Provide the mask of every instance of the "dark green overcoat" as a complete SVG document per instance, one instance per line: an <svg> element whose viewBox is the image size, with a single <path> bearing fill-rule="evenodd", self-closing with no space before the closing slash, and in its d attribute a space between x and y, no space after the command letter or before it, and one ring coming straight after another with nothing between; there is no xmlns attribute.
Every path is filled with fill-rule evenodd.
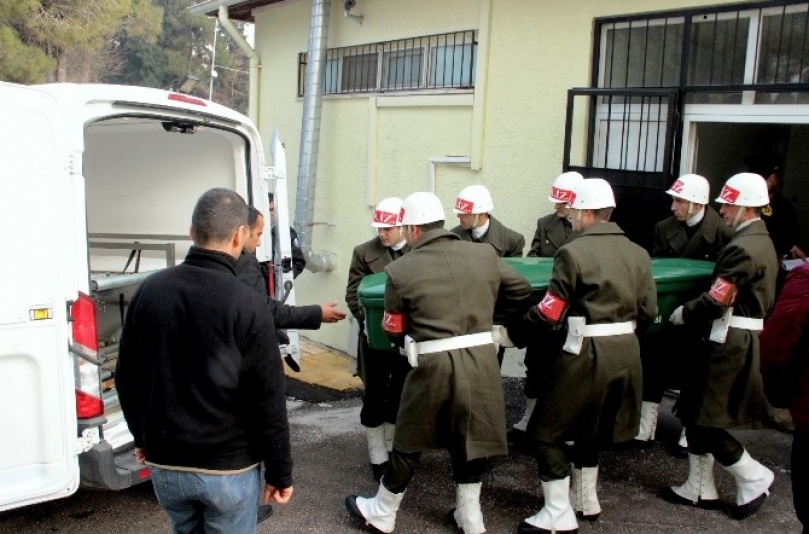
<svg viewBox="0 0 809 534"><path fill-rule="evenodd" d="M510 229L503 224L498 220L489 214L489 228L480 241L474 241L471 232L459 226L454 227L451 231L459 236L462 240L471 242L488 243L494 248L499 257L522 257L525 244L525 240L522 234Z"/></svg>
<svg viewBox="0 0 809 534"><path fill-rule="evenodd" d="M405 256L386 267L385 313L404 317L403 331L418 342L491 331L496 302L499 314L521 313L529 306L532 290L525 278L499 258L493 249L462 241L458 236L443 229L435 229L425 233ZM467 460L507 454L505 410L501 378L494 344L420 355L418 366L409 373L404 386L397 422L394 447L401 452L409 453L438 448L452 449Z"/></svg>
<svg viewBox="0 0 809 534"><path fill-rule="evenodd" d="M689 359L690 376L684 385L678 403L678 415L685 424L730 429L744 429L759 428L767 418L769 407L765 397L759 366L759 351L758 332L730 327L725 343L721 344L708 340L712 321L720 317L728 307L727 303L718 301L714 291L707 291L684 305L683 318L686 326L681 328L698 328L704 339L693 354L683 356ZM753 318L764 318L774 305L776 276L778 272L777 256L764 222L757 220L737 232L720 254L713 273L714 280L721 279L737 288L732 314Z"/></svg>
<svg viewBox="0 0 809 534"><path fill-rule="evenodd" d="M610 443L630 440L638 433L642 395L642 378L638 337L633 334L585 338L579 355L562 350L540 356L543 368L537 402L527 428L528 433L538 440L553 443L572 441L583 443ZM648 253L628 239L614 222L592 224L556 253L548 291L568 304L558 320L563 322L568 317L585 317L588 325L636 321L638 330L643 330L653 322L657 313L657 295ZM537 324L536 328L545 328L556 323L541 311L541 304L529 309L526 319Z"/></svg>
<svg viewBox="0 0 809 534"><path fill-rule="evenodd" d="M653 243L651 253L651 257L679 257L711 261L715 262L720 252L733 236L733 232L729 229L716 211L710 206L706 206L704 218L699 224L698 230L689 238L686 232L686 223L678 220L672 216L657 223L655 227Z"/></svg>
<svg viewBox="0 0 809 534"><path fill-rule="evenodd" d="M531 248L527 255L530 257L553 257L558 249L573 239L577 235L573 231L570 222L565 218L558 217L556 211L537 220L537 227L531 244Z"/></svg>

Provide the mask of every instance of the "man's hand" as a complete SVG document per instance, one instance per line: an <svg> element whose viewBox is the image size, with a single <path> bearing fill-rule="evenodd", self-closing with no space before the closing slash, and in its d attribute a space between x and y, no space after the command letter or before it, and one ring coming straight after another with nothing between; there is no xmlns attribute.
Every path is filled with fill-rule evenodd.
<svg viewBox="0 0 809 534"><path fill-rule="evenodd" d="M346 313L336 307L338 302L334 301L327 304L321 304L322 316L322 323L333 323L337 322L346 318Z"/></svg>
<svg viewBox="0 0 809 534"><path fill-rule="evenodd" d="M270 504L274 501L280 504L284 504L288 503L294 491L292 486L283 489L279 489L266 483L263 494L262 504Z"/></svg>
<svg viewBox="0 0 809 534"><path fill-rule="evenodd" d="M669 319L669 322L674 325L684 325L683 314L683 306L680 306L674 310Z"/></svg>
<svg viewBox="0 0 809 534"><path fill-rule="evenodd" d="M136 447L134 452L135 458L135 459L138 464L145 465L146 461L146 450L147 449L143 448Z"/></svg>

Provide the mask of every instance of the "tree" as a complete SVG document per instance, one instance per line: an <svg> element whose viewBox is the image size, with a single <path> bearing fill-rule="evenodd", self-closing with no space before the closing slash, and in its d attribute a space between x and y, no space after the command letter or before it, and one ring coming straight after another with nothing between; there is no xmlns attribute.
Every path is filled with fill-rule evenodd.
<svg viewBox="0 0 809 534"><path fill-rule="evenodd" d="M15 59L7 58L5 54L1 56L0 69L4 79L26 83L48 81L69 81L84 82L97 80L100 72L115 66L116 57L110 54L112 39L122 31L153 40L158 34L162 11L149 0L15 0L0 8L0 32L4 44L15 52ZM15 74L14 63L22 63L26 65L21 75Z"/></svg>

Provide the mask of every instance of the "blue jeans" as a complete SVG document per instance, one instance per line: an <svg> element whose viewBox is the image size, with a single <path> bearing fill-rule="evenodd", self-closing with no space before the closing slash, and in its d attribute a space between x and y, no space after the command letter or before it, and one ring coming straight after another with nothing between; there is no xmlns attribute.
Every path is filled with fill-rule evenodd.
<svg viewBox="0 0 809 534"><path fill-rule="evenodd" d="M151 466L151 476L155 493L160 506L167 511L173 523L175 534L255 534L261 484L260 466L238 475L213 475L163 469Z"/></svg>

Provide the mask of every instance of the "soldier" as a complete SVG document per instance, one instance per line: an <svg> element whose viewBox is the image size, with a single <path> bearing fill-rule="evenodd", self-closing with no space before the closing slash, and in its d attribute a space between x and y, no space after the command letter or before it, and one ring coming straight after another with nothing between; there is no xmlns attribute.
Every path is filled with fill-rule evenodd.
<svg viewBox="0 0 809 534"><path fill-rule="evenodd" d="M643 330L654 321L657 313L657 296L648 253L625 237L621 229L609 219L615 204L612 188L604 179L583 179L574 189L570 216L573 230L580 233L577 238L560 248L554 257L553 274L545 297L524 316L527 323L553 326L567 322L567 339L558 354L546 355L543 362L546 367L535 407L526 432L536 440L538 469L545 501L541 510L518 526L519 534L578 531L577 514L592 520L601 513L596 491L599 449L603 445L632 439L637 434L641 399L641 368L638 340L634 329ZM571 459L575 467L573 494L575 510L570 501ZM564 445L568 441L576 442L568 453Z"/></svg>
<svg viewBox="0 0 809 534"><path fill-rule="evenodd" d="M548 200L554 204L554 212L537 220L537 227L528 257L553 257L557 250L575 237L571 224L568 218L570 211L569 203L572 197L573 188L584 178L578 172L567 172L558 176L555 180ZM509 434L509 440L514 441L523 436L536 401L539 378L539 363L542 352L558 350L562 346L564 333L561 324L558 329L542 333L547 335L532 336L527 345L524 360L526 371L524 390L526 401L526 408L523 416L512 428Z"/></svg>
<svg viewBox="0 0 809 534"><path fill-rule="evenodd" d="M655 224L651 257L677 257L703 260L715 262L721 250L731 239L732 233L716 211L709 204L709 182L704 177L694 174L687 174L678 178L666 193L672 197L671 211L673 215ZM667 384L665 380L678 370L674 367L684 342L689 343L688 338L684 339L682 332L673 333L669 331L657 338L641 335L644 392L639 433L634 440L649 442L654 441L660 404ZM685 458L686 438L683 430L676 454Z"/></svg>
<svg viewBox="0 0 809 534"><path fill-rule="evenodd" d="M460 236L462 240L478 243L488 243L493 247L499 257L522 257L525 240L522 235L506 227L490 214L494 206L490 192L484 185L472 185L461 190L456 200L454 211L461 223L450 231ZM502 365L505 351L505 347L499 347L497 354L498 364Z"/></svg>
<svg viewBox="0 0 809 534"><path fill-rule="evenodd" d="M460 236L462 240L490 244L500 257L522 257L525 243L524 236L506 227L489 213L494 207L491 195L487 188L481 185L472 185L463 189L457 197L454 212L458 217L460 224L450 230Z"/></svg>
<svg viewBox="0 0 809 534"><path fill-rule="evenodd" d="M394 436L396 418L404 380L410 367L406 360L395 353L370 348L365 332L365 319L363 310L360 306L357 291L363 276L383 271L386 266L409 250L398 219L402 205L401 198L390 197L383 200L375 207L371 226L377 229L377 237L354 248L350 266L345 298L351 312L360 325L358 345L358 361L359 373L365 387L360 418L361 424L365 427L371 466L375 480L379 481L387 463Z"/></svg>
<svg viewBox="0 0 809 534"><path fill-rule="evenodd" d="M726 430L760 428L769 414L759 368L758 332L763 329L763 318L773 306L778 266L774 247L760 213L769 201L766 182L760 175L742 172L729 178L716 201L722 204L720 213L727 226L735 230L735 235L720 253L714 271L714 281L709 291L677 308L669 318L672 323L697 328L709 335L693 350L685 354L691 377L682 387L677 414L685 426L688 440L689 472L684 485L664 489L662 497L672 502L710 508L717 507L718 497L712 475L714 458L735 477L737 488L736 504L732 514L735 519L743 519L755 513L762 505L774 480L774 473L751 457L741 444Z"/></svg>
<svg viewBox="0 0 809 534"><path fill-rule="evenodd" d="M465 534L485 533L479 499L482 478L487 469L487 458L507 453L502 383L496 361L492 327L496 301L499 313L512 314L524 309L530 301L531 287L524 278L498 258L493 249L464 242L444 228L444 210L434 193L412 193L404 202L402 222L411 251L399 260L386 267L385 312L383 322L386 333L403 345L413 368L405 380L392 453L375 498L348 496L345 505L353 516L385 533L393 532L397 510L423 451L439 448L448 449L452 460L453 477L457 485L457 506L452 517Z"/></svg>

